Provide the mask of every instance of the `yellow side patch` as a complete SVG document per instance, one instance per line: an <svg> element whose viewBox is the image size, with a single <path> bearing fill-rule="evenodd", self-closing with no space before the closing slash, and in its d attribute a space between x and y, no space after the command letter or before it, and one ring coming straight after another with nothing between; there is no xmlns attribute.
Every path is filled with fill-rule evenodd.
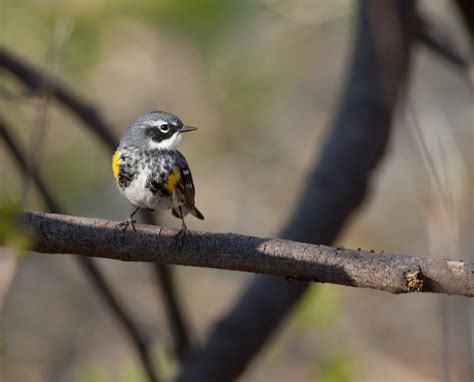
<svg viewBox="0 0 474 382"><path fill-rule="evenodd" d="M119 173L120 159L120 155L119 151L116 151L113 156L112 159L112 169L114 177L117 178Z"/></svg>
<svg viewBox="0 0 474 382"><path fill-rule="evenodd" d="M178 183L180 179L180 173L178 170L174 169L168 176L168 177L165 183L165 189L171 194L172 194L174 189Z"/></svg>

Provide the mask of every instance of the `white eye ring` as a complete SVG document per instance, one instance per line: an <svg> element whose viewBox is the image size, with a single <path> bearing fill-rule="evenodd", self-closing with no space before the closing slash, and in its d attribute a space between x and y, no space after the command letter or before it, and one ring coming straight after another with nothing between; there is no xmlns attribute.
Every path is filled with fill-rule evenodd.
<svg viewBox="0 0 474 382"><path fill-rule="evenodd" d="M166 124L162 124L160 127L160 131L164 133L167 133L169 130L169 125L165 123Z"/></svg>

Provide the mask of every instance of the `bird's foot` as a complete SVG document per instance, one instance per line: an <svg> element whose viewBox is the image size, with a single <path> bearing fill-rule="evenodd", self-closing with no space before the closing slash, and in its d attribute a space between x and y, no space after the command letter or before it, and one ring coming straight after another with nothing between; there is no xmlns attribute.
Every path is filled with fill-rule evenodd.
<svg viewBox="0 0 474 382"><path fill-rule="evenodd" d="M180 249L184 244L185 238L188 237L192 236L191 231L188 230L186 226L184 226L179 230L175 236L178 246Z"/></svg>
<svg viewBox="0 0 474 382"><path fill-rule="evenodd" d="M134 232L136 232L136 228L135 225L136 221L131 217L128 217L126 220L116 225L115 229L121 229L125 232L131 224L131 226Z"/></svg>
<svg viewBox="0 0 474 382"><path fill-rule="evenodd" d="M192 236L192 235L191 231L186 228L188 227L182 227L178 232L176 235L176 237L184 238L184 237L188 236Z"/></svg>

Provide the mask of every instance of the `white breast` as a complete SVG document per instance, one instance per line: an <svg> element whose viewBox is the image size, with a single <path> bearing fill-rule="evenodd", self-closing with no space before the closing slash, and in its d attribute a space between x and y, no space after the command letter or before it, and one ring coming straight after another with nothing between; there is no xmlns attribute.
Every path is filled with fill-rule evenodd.
<svg viewBox="0 0 474 382"><path fill-rule="evenodd" d="M121 190L121 193L133 204L142 208L153 209L170 209L172 202L172 197L161 197L157 194L153 194L149 189L145 187L147 179L150 173L150 169L144 169L140 171L139 176L135 178L125 190Z"/></svg>

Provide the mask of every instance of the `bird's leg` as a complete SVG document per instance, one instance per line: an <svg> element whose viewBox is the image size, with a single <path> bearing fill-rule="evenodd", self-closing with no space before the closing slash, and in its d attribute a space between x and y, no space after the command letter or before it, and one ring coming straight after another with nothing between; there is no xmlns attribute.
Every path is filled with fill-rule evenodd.
<svg viewBox="0 0 474 382"><path fill-rule="evenodd" d="M181 206L179 206L179 211L182 222L182 225L180 230L177 234L178 237L183 237L187 235L188 233L189 235L191 234L189 230L187 228L182 211Z"/></svg>
<svg viewBox="0 0 474 382"><path fill-rule="evenodd" d="M131 225L134 232L136 232L135 222L136 222L133 218L135 214L139 211L140 207L137 207L130 215L126 220L120 223L115 227L118 228L123 228L124 231L126 231L129 225Z"/></svg>

